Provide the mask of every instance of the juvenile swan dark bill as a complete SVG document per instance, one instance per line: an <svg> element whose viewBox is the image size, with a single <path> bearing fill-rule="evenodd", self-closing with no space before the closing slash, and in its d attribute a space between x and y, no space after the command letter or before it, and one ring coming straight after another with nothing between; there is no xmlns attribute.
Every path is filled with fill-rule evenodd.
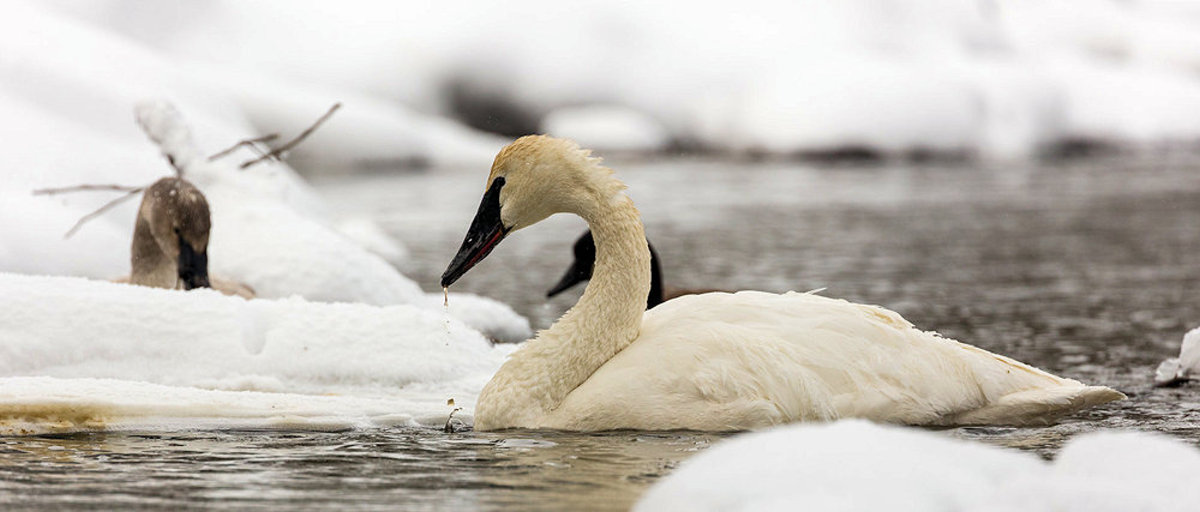
<svg viewBox="0 0 1200 512"><path fill-rule="evenodd" d="M211 287L208 275L207 255L204 249L197 251L190 243L179 235L179 254L177 266L178 270L177 274L185 290Z"/></svg>
<svg viewBox="0 0 1200 512"><path fill-rule="evenodd" d="M441 286L447 288L488 255L511 230L502 224L499 198L501 190L505 183L505 177L496 177L482 199L480 205L460 248L441 278Z"/></svg>

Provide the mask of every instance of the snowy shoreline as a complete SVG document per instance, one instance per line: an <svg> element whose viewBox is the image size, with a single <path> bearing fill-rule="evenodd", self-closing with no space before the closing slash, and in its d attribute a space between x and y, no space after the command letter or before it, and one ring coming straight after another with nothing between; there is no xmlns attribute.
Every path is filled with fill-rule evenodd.
<svg viewBox="0 0 1200 512"><path fill-rule="evenodd" d="M476 395L515 345L494 345L456 319L423 307L308 302L297 297L282 300L242 299L207 290L184 292L66 277L0 275L0 392L0 433L41 433L116 427L154 428L166 425L291 426L423 425L440 426L453 408L445 403L450 399L466 410L455 416L469 422Z"/></svg>

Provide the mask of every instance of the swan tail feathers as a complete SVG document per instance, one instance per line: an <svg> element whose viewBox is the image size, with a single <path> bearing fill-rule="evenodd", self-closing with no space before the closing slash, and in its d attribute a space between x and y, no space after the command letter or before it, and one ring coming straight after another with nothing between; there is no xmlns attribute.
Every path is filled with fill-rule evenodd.
<svg viewBox="0 0 1200 512"><path fill-rule="evenodd" d="M959 425L994 425L999 424L1022 425L1038 425L1051 423L1061 416L1104 403L1128 398L1123 393L1104 386L1084 386L1080 385L1029 389L1010 393L983 407L957 415L952 423Z"/></svg>

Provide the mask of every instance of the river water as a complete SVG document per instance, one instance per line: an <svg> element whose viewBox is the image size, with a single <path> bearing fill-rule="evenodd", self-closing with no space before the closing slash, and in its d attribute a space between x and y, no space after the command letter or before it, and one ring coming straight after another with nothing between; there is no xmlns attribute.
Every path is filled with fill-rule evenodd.
<svg viewBox="0 0 1200 512"><path fill-rule="evenodd" d="M782 291L826 288L824 294L889 307L917 325L1074 379L1120 388L1131 399L1083 412L1049 428L949 428L943 434L1052 456L1069 436L1094 429L1123 428L1164 431L1200 445L1200 385L1157 390L1150 385L1156 363L1177 353L1182 335L1200 320L1200 159L1191 154L978 166L948 163L831 164L681 160L611 162L642 212L649 237L661 256L667 287ZM541 432L455 433L416 428L339 432L206 432L106 433L0 439L0 509L59 509L63 508L182 509L186 508L388 510L619 510L627 508L648 485L726 434L625 432L587 435ZM406 244L411 254L403 270L430 291L458 246L483 191L486 168L321 180L316 186L342 214L372 216ZM579 288L547 303L544 294L570 262L570 245L585 227L577 218L557 217L511 236L453 289L501 299L545 328L578 297Z"/></svg>

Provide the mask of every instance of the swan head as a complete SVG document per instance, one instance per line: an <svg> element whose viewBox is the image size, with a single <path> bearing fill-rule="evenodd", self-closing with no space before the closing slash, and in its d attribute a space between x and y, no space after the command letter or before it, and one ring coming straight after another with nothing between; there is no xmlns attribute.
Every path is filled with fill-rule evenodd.
<svg viewBox="0 0 1200 512"><path fill-rule="evenodd" d="M533 225L556 213L574 213L587 218L599 203L624 189L624 185L612 178L612 171L601 166L598 159L572 141L541 135L533 135L520 138L501 150L494 160L481 203L458 252L441 278L442 287L448 287L489 254L503 238L513 231Z"/></svg>
<svg viewBox="0 0 1200 512"><path fill-rule="evenodd" d="M146 221L153 239L162 252L175 264L178 278L186 290L210 286L207 268L207 247L211 225L209 206L204 196L195 186L183 179L171 177L160 179L146 190L139 212L140 216Z"/></svg>

